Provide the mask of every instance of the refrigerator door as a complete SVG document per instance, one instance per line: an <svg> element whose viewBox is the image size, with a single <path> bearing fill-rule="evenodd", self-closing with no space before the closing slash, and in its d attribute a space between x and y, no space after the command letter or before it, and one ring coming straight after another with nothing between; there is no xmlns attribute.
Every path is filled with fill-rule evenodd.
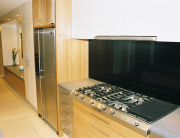
<svg viewBox="0 0 180 138"><path fill-rule="evenodd" d="M34 30L34 34L35 58L35 62L36 80L37 100L38 114L42 116L42 119L45 119L51 126L57 130L57 104L56 85L56 76L55 57L55 29L53 28L47 28L43 29L40 29Z"/></svg>
<svg viewBox="0 0 180 138"><path fill-rule="evenodd" d="M37 29L39 30L34 30L34 42L35 58L35 64L36 80L36 84L37 98L37 102L38 114L42 116L43 116L42 107L42 98L41 83L41 78L40 67L41 69L40 65L41 61L40 63L40 35L39 35L41 30Z"/></svg>
<svg viewBox="0 0 180 138"><path fill-rule="evenodd" d="M49 123L57 130L57 103L56 84L56 75L55 56L55 28L46 28L41 30L43 31L39 33L41 34L40 35L41 41L40 39L41 49L41 64L42 68L40 68L41 77L41 81L39 82L43 83L41 85L43 100L43 116L45 120Z"/></svg>

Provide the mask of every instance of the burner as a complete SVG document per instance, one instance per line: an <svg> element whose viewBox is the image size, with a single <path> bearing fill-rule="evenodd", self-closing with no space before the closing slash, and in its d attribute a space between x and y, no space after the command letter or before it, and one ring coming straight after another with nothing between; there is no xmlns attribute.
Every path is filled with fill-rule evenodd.
<svg viewBox="0 0 180 138"><path fill-rule="evenodd" d="M87 104L94 109L98 109L97 110L105 115L109 115L113 119L117 120L118 119L122 120L132 125L131 128L134 128L134 130L137 130L137 126L141 129L139 130L144 130L149 128L149 124L154 122L158 119L159 119L168 114L174 110L178 108L178 106L172 105L172 104L155 99L150 95L152 92L158 94L162 96L165 92L166 94L166 89L165 89L158 87L153 87L146 84L138 83L140 82L134 83L129 80L122 80L120 84L121 85L116 86L104 83L96 85L90 87L86 87L80 88L72 93L76 99L77 99L82 102ZM148 93L150 94L147 96L143 94ZM143 131L143 133L147 133L149 131ZM118 86L123 86L123 88Z"/></svg>

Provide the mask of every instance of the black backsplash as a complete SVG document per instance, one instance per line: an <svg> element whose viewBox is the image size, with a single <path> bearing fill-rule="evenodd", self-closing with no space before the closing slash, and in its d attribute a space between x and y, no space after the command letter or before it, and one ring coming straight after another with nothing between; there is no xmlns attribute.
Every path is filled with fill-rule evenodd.
<svg viewBox="0 0 180 138"><path fill-rule="evenodd" d="M180 99L179 101L180 95L180 43L170 42L159 42L137 41L120 41L116 40L112 41L108 40L90 40L89 43L89 77L103 82L108 83L122 87L136 92L156 98L165 101L175 104L180 105Z"/></svg>

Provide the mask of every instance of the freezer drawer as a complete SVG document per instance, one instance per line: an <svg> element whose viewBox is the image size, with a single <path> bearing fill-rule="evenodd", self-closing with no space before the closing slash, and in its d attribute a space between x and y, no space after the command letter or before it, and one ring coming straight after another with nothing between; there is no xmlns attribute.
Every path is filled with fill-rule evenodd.
<svg viewBox="0 0 180 138"><path fill-rule="evenodd" d="M63 98L61 98L60 101L60 106L64 107L65 108L71 112L73 113L73 104L65 99Z"/></svg>
<svg viewBox="0 0 180 138"><path fill-rule="evenodd" d="M66 127L72 131L73 133L74 131L74 127L72 122L71 122L63 116L61 114L61 127L62 129L62 125Z"/></svg>
<svg viewBox="0 0 180 138"><path fill-rule="evenodd" d="M60 107L60 114L70 121L73 122L74 122L73 119L73 113L72 113L66 109L62 107Z"/></svg>
<svg viewBox="0 0 180 138"><path fill-rule="evenodd" d="M67 127L63 125L61 125L61 130L70 138L74 138L74 133Z"/></svg>
<svg viewBox="0 0 180 138"><path fill-rule="evenodd" d="M70 102L73 103L73 99L70 97L70 92L60 87L59 88L59 99L65 99Z"/></svg>

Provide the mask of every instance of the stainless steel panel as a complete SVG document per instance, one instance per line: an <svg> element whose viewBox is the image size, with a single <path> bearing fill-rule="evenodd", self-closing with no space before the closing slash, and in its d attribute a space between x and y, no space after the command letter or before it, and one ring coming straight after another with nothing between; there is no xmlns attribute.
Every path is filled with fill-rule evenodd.
<svg viewBox="0 0 180 138"><path fill-rule="evenodd" d="M60 97L60 106L64 107L65 108L71 112L73 113L73 104L62 97L61 99ZM69 98L70 98L70 97L69 96Z"/></svg>
<svg viewBox="0 0 180 138"><path fill-rule="evenodd" d="M72 122L71 122L67 119L61 115L61 127L62 129L62 125L68 128L73 132L74 132L74 127Z"/></svg>
<svg viewBox="0 0 180 138"><path fill-rule="evenodd" d="M59 87L59 92L65 93L66 95L70 95L70 92L67 90L59 86L58 89Z"/></svg>
<svg viewBox="0 0 180 138"><path fill-rule="evenodd" d="M74 122L73 117L73 113L72 113L66 109L62 107L60 107L60 114L70 121L73 122Z"/></svg>
<svg viewBox="0 0 180 138"><path fill-rule="evenodd" d="M149 138L163 138L163 137L159 135L152 132L150 132L150 134Z"/></svg>
<svg viewBox="0 0 180 138"><path fill-rule="evenodd" d="M62 88L59 87L58 90L59 88L59 98L61 99L65 99L72 103L73 103L73 99L74 98L70 97L70 93L66 90Z"/></svg>
<svg viewBox="0 0 180 138"><path fill-rule="evenodd" d="M48 122L57 130L57 104L56 85L56 75L55 56L55 34L55 29L53 28L44 28L46 29L42 29L41 36L42 37L41 42L41 61L42 59L41 65L42 67L40 71L41 72L42 84L43 97L43 101L44 109L43 107L44 115L44 119Z"/></svg>
<svg viewBox="0 0 180 138"><path fill-rule="evenodd" d="M61 125L61 129L63 132L64 133L70 138L74 138L74 134L71 130L70 132L70 129L63 125Z"/></svg>
<svg viewBox="0 0 180 138"><path fill-rule="evenodd" d="M106 40L130 40L145 41L157 41L157 36L96 36L95 39Z"/></svg>
<svg viewBox="0 0 180 138"><path fill-rule="evenodd" d="M57 104L56 85L56 76L55 57L55 29L53 28L44 28L46 29L42 29L34 30L35 58L36 82L37 96L37 100L38 112L42 117L44 119L53 127L57 130Z"/></svg>
<svg viewBox="0 0 180 138"><path fill-rule="evenodd" d="M39 47L40 49L39 44L39 30L34 30L34 41L35 57L35 65L36 79L36 83L37 99L37 104L38 114L42 115L42 105L41 94L42 96L41 91L41 87L40 89L41 85L41 81L40 83L41 79L40 79L41 77L39 71L39 63L40 65L39 57L40 59L39 54Z"/></svg>

